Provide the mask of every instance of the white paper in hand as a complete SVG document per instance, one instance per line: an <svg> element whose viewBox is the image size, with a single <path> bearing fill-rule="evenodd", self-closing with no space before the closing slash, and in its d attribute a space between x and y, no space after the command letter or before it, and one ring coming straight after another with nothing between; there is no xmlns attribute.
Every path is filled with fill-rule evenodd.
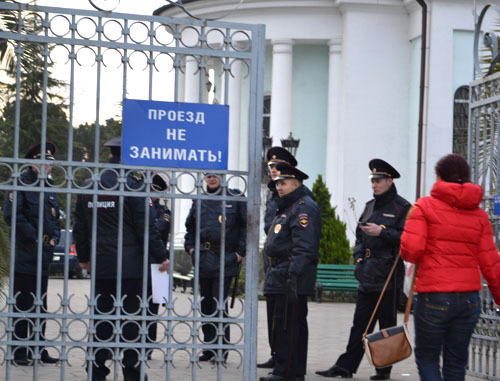
<svg viewBox="0 0 500 381"><path fill-rule="evenodd" d="M152 292L152 299L153 303L157 303L159 304L164 303L168 301L169 281L169 276L168 272L160 272L159 269L162 264L151 264L151 270Z"/></svg>

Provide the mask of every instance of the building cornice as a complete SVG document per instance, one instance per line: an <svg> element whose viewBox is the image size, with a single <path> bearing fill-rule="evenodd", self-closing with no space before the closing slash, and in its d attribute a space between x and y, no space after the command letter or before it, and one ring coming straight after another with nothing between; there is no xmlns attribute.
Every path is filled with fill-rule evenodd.
<svg viewBox="0 0 500 381"><path fill-rule="evenodd" d="M302 10L306 9L327 10L344 10L353 9L371 11L378 8L387 8L402 12L408 12L408 7L407 3L415 2L415 0L323 0L246 0L242 3L238 0L183 0L187 10L192 14L198 17L205 18L209 18L227 14L229 18L232 12L239 14L249 11L262 10L266 11L287 9L288 10L297 9ZM154 11L154 15L161 15L182 17L187 16L181 9L172 5L166 5Z"/></svg>

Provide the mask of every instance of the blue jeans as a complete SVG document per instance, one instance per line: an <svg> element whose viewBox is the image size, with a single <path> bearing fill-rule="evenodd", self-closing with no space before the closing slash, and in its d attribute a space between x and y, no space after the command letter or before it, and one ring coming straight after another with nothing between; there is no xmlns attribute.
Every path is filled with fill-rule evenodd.
<svg viewBox="0 0 500 381"><path fill-rule="evenodd" d="M415 330L415 357L421 381L427 381L444 380L448 381L465 379L465 370L467 363L469 342L480 313L480 295L476 292L436 293L420 293L415 296L414 314ZM440 361L441 351L443 355L443 367L441 376Z"/></svg>

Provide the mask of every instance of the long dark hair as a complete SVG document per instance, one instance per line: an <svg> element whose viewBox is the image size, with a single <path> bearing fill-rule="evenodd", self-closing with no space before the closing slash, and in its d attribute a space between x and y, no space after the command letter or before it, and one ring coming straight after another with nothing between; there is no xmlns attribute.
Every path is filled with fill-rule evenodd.
<svg viewBox="0 0 500 381"><path fill-rule="evenodd" d="M457 154L448 154L442 158L438 161L435 167L435 171L438 176L444 181L448 182L452 182L461 184L466 182L470 182L470 168L466 160L461 156Z"/></svg>

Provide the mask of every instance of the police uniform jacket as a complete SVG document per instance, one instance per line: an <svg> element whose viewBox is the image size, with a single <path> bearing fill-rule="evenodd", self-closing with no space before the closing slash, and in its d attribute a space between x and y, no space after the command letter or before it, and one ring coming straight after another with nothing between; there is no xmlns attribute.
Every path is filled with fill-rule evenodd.
<svg viewBox="0 0 500 381"><path fill-rule="evenodd" d="M165 247L168 242L170 230L170 211L165 205L161 205L158 199L151 202L151 209L150 213L155 222L155 224L160 234L162 241Z"/></svg>
<svg viewBox="0 0 500 381"><path fill-rule="evenodd" d="M285 294L287 279L291 276L297 277L297 295L313 295L314 290L319 252L319 243L321 231L321 220L319 208L314 200L308 195L307 188L302 185L294 191L278 199L278 212L269 230L264 247L264 254L268 256L272 266L267 270L264 285L264 294Z"/></svg>
<svg viewBox="0 0 500 381"><path fill-rule="evenodd" d="M279 196L276 189L274 181L270 181L268 185L269 190L266 201L266 206L264 220L264 231L267 236L271 225L276 215L278 207L278 202ZM304 186L306 192L308 196L309 196L314 200L313 195L311 191L308 187Z"/></svg>
<svg viewBox="0 0 500 381"><path fill-rule="evenodd" d="M354 274L359 282L359 289L364 292L374 292L381 291L397 255L400 243L400 237L402 233L407 213L411 205L408 201L398 195L394 184L387 192L374 198L367 203L359 221L374 223L382 227L381 233L378 237L366 235L358 225L356 232L356 241L353 253L356 265ZM401 288L404 275L404 267L403 262L399 261L396 271L396 285ZM394 282L389 282L388 289L394 288ZM356 261L362 259L361 263Z"/></svg>
<svg viewBox="0 0 500 381"><path fill-rule="evenodd" d="M97 209L96 279L116 279L117 274L119 209L119 196L111 195L98 195L96 206L93 201L93 195L78 195L75 212L75 223L73 231L79 261L83 263L91 260L92 226L92 216L95 205ZM146 208L144 197L125 197L123 201L122 262L122 278L141 278L143 273L143 258L145 213ZM150 263L160 263L167 259L166 250L150 212L149 225L149 257ZM111 169L101 174L101 189L114 189L118 181L117 173ZM125 189L139 190L143 188L143 181L129 174L126 179ZM110 162L118 162L112 158Z"/></svg>
<svg viewBox="0 0 500 381"><path fill-rule="evenodd" d="M271 225L276 215L277 209L277 203L279 196L275 187L274 181L271 181L268 185L269 190L266 201L266 206L264 220L264 231L266 235L267 235Z"/></svg>
<svg viewBox="0 0 500 381"><path fill-rule="evenodd" d="M200 221L200 252L199 273L201 278L207 278L218 277L218 273L220 266L221 238L222 206L222 202L218 200L201 200ZM237 252L240 256L245 256L246 248L246 219L247 211L245 202L230 201L226 201L225 208L226 217L225 228L225 264L224 275L228 277L236 276L238 272ZM187 252L195 248L196 240L196 227L197 201L194 200L185 223L186 228L185 243L185 248ZM231 194L240 194L241 192L236 189L230 189ZM192 258L194 264L195 256L194 252Z"/></svg>
<svg viewBox="0 0 500 381"><path fill-rule="evenodd" d="M36 275L37 271L37 248L40 193L31 191L18 191L16 205L16 225L15 264L15 272L32 275ZM60 215L58 203L55 194L48 192L44 192L43 196L44 204L43 210L44 216L43 215L42 276L48 276L49 268L53 255L53 247L48 242L53 239L57 245L60 237L60 224L59 219ZM24 185L40 186L37 174L30 167L21 173L19 184ZM4 219L10 226L13 209L13 193L9 192L5 200L4 207Z"/></svg>

